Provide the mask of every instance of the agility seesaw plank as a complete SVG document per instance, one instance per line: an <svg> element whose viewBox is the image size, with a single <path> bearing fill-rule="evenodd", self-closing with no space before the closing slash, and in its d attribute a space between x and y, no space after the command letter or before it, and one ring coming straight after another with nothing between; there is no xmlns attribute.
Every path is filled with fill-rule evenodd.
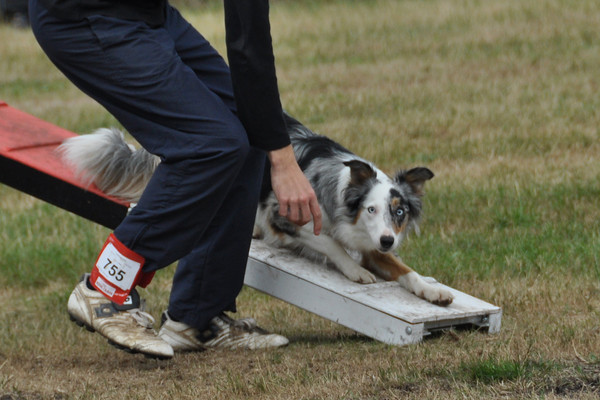
<svg viewBox="0 0 600 400"><path fill-rule="evenodd" d="M431 332L442 329L467 325L483 328L490 333L497 333L500 329L502 312L500 308L451 288L456 300L448 307L438 307L418 298L402 288L396 282L380 282L364 285L351 282L335 270L311 262L280 249L273 248L258 240L253 240L244 283L249 286L352 329L358 332L388 344L401 345L419 342ZM0 101L0 181L24 192L110 228L114 229L126 215L129 205L103 193L93 186L83 186L58 156L56 149L64 139L75 136L75 134L13 108Z"/></svg>
<svg viewBox="0 0 600 400"><path fill-rule="evenodd" d="M84 186L76 178L71 170L62 161L56 151L62 141L76 134L9 106L0 100L0 182L45 201L108 227L115 228L127 213L128 205L99 191L94 185Z"/></svg>
<svg viewBox="0 0 600 400"><path fill-rule="evenodd" d="M368 285L351 282L336 270L312 263L285 250L273 248L260 241L253 240L245 278L245 284L273 296L387 344L400 345L420 342L424 337L435 331L452 327L471 326L484 329L489 333L498 333L500 329L502 312L500 308L459 291L445 286L455 297L453 303L446 307L437 306L419 298L405 290L396 282L379 281ZM442 285L431 278L424 278L429 282L436 285Z"/></svg>

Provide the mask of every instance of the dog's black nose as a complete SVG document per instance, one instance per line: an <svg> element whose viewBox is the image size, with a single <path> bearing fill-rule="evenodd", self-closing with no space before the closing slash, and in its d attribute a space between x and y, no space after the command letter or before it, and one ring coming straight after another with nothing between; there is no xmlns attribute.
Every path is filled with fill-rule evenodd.
<svg viewBox="0 0 600 400"><path fill-rule="evenodd" d="M386 250L392 247L394 243L394 237L392 236L381 236L380 241L380 243L382 247L382 249L386 249Z"/></svg>

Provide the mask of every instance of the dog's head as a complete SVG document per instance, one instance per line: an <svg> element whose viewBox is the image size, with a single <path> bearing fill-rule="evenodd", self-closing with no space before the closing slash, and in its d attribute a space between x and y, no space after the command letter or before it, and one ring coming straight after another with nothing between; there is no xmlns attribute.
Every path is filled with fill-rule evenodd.
<svg viewBox="0 0 600 400"><path fill-rule="evenodd" d="M353 160L344 163L350 170L350 182L344 193L344 199L353 222L367 233L371 243L364 243L365 248L375 249L381 252L388 252L396 249L410 230L416 227L420 216L422 207L421 200L424 193L423 189L426 181L435 176L429 169L422 167L399 171L393 179L378 171L365 162L358 160Z"/></svg>

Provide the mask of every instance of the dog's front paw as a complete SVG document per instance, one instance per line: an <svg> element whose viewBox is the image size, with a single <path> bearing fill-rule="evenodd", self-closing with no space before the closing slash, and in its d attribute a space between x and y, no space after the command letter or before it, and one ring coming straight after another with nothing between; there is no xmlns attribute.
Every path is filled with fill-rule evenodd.
<svg viewBox="0 0 600 400"><path fill-rule="evenodd" d="M422 293L418 293L419 296L432 303L441 306L446 306L450 305L453 301L454 297L450 291L444 288L431 285L429 285L423 289Z"/></svg>
<svg viewBox="0 0 600 400"><path fill-rule="evenodd" d="M376 283L376 277L372 273L365 269L357 266L357 267L343 271L344 275L349 279L355 282L365 284Z"/></svg>
<svg viewBox="0 0 600 400"><path fill-rule="evenodd" d="M419 297L432 303L441 306L447 306L453 302L454 297L450 291L438 285L433 285L423 280L416 272L412 271L398 278L398 282L404 287Z"/></svg>

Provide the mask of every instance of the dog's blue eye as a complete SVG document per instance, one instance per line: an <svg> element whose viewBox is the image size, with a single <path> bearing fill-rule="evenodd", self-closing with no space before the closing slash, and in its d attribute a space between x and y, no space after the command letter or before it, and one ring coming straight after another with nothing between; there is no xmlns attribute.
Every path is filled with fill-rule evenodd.
<svg viewBox="0 0 600 400"><path fill-rule="evenodd" d="M404 210L402 209L397 209L396 213L398 217L399 216L402 216L404 214Z"/></svg>
<svg viewBox="0 0 600 400"><path fill-rule="evenodd" d="M373 213L375 212L375 207L371 207L373 206L367 208L367 212L372 214Z"/></svg>

